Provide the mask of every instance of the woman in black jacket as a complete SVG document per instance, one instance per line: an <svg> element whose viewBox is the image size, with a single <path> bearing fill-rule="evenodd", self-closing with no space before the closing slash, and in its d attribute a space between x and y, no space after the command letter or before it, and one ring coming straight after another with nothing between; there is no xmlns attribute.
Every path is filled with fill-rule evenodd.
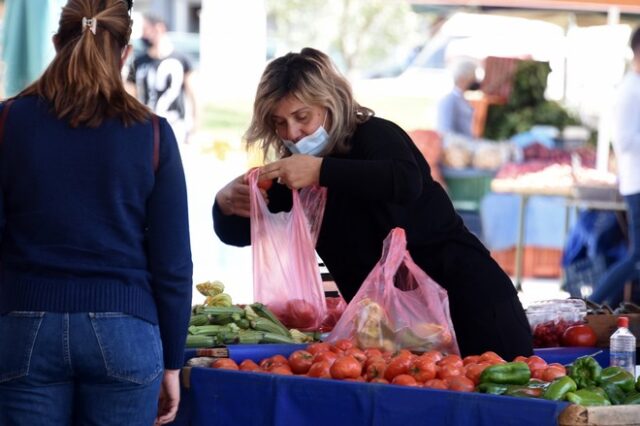
<svg viewBox="0 0 640 426"><path fill-rule="evenodd" d="M394 123L374 116L372 111L359 105L354 99L349 84L324 53L307 47L299 53L289 53L271 62L263 73L256 95L252 121L246 135L248 146L260 145L266 155L274 149L280 159L262 167L260 179L275 179L277 183L264 193L271 211L289 210L291 203L291 191L311 185L327 187L327 202L316 249L333 277L343 297L348 301L353 298L363 281L381 256L383 241L393 227L405 228L408 249L413 259L423 270L448 291L452 318L462 356L493 350L509 361L518 355L532 355L531 331L513 284L482 244L464 225L443 188L431 178L429 165L404 131ZM219 191L213 208L214 228L220 239L227 244L242 246L250 244L249 191L245 176L239 176Z"/></svg>

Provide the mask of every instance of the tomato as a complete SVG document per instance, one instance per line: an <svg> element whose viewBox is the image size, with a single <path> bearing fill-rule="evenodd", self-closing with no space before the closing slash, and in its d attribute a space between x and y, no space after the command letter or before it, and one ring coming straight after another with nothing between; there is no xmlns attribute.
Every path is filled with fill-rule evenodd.
<svg viewBox="0 0 640 426"><path fill-rule="evenodd" d="M385 365L385 367L387 363L385 359L381 356L376 356L372 357L368 357L363 366L363 369L366 370L371 364L376 363L381 363Z"/></svg>
<svg viewBox="0 0 640 426"><path fill-rule="evenodd" d="M346 351L346 350L354 347L354 345L352 341L348 339L338 339L333 345L334 347L340 351Z"/></svg>
<svg viewBox="0 0 640 426"><path fill-rule="evenodd" d="M392 384L408 386L418 386L416 379L412 376L408 374L401 374L396 376L395 376L391 382Z"/></svg>
<svg viewBox="0 0 640 426"><path fill-rule="evenodd" d="M370 363L367 367L365 371L365 376L370 382L374 379L380 378L384 378L386 367L386 363L381 357L378 361L374 361Z"/></svg>
<svg viewBox="0 0 640 426"><path fill-rule="evenodd" d="M402 349L397 352L396 356L403 356L414 357L417 356L410 351L406 349Z"/></svg>
<svg viewBox="0 0 640 426"><path fill-rule="evenodd" d="M487 351L480 355L480 362L489 362L490 364L494 364L505 363L506 361L501 357L499 355L492 351Z"/></svg>
<svg viewBox="0 0 640 426"><path fill-rule="evenodd" d="M246 359L241 362L239 366L239 370L244 371L262 371L262 367L261 369L258 364L257 364L252 360L250 359Z"/></svg>
<svg viewBox="0 0 640 426"><path fill-rule="evenodd" d="M464 367L465 375L470 380L475 384L479 384L481 373L492 364L485 362L481 362L474 364L469 364Z"/></svg>
<svg viewBox="0 0 640 426"><path fill-rule="evenodd" d="M437 367L434 361L430 359L426 358L419 358L414 361L409 369L409 374L413 376L417 381L423 383L427 381L435 378L437 373Z"/></svg>
<svg viewBox="0 0 640 426"><path fill-rule="evenodd" d="M448 386L445 381L444 381L440 379L433 379L425 382L424 385L425 388L440 389L448 389Z"/></svg>
<svg viewBox="0 0 640 426"><path fill-rule="evenodd" d="M331 378L330 369L331 366L328 361L320 361L312 364L308 372L307 371L307 376L311 377L322 378Z"/></svg>
<svg viewBox="0 0 640 426"><path fill-rule="evenodd" d="M562 335L562 343L566 346L581 346L592 347L596 345L597 339L596 333L594 331L588 324L580 324L578 325L574 325L567 328Z"/></svg>
<svg viewBox="0 0 640 426"><path fill-rule="evenodd" d="M339 357L330 368L331 377L335 379L339 379L356 378L361 375L362 371L362 366L354 357L349 355Z"/></svg>
<svg viewBox="0 0 640 426"><path fill-rule="evenodd" d="M324 342L316 342L309 344L306 348L307 352L312 353L310 354L315 354L319 352L329 351L331 347L330 343Z"/></svg>
<svg viewBox="0 0 640 426"><path fill-rule="evenodd" d="M287 301L281 313L282 319L281 317L282 322L290 328L295 328L301 330L305 330L317 327L319 311L317 306L303 299L292 299Z"/></svg>
<svg viewBox="0 0 640 426"><path fill-rule="evenodd" d="M235 361L231 359L227 358L220 358L213 361L210 366L213 368L219 369L234 370L239 370L239 368Z"/></svg>
<svg viewBox="0 0 640 426"><path fill-rule="evenodd" d="M267 371L271 370L272 368L280 365L284 365L288 366L288 360L282 354L278 354L271 357L266 358L261 361L259 365L262 368Z"/></svg>
<svg viewBox="0 0 640 426"><path fill-rule="evenodd" d="M289 366L283 365L275 365L268 371L273 374L286 375L293 375L293 373Z"/></svg>
<svg viewBox="0 0 640 426"><path fill-rule="evenodd" d="M346 355L350 355L357 359L362 365L364 365L367 359L367 357L363 351L357 348L353 347L344 351L345 356Z"/></svg>
<svg viewBox="0 0 640 426"><path fill-rule="evenodd" d="M532 355L532 356L528 358L527 363L528 366L532 373L532 374L537 370L544 370L547 366L547 364L545 360L540 357L536 355Z"/></svg>
<svg viewBox="0 0 640 426"><path fill-rule="evenodd" d="M463 375L465 374L464 367L450 363L448 364L438 365L437 379L438 378L443 380L453 376Z"/></svg>
<svg viewBox="0 0 640 426"><path fill-rule="evenodd" d="M514 358L513 362L523 362L527 363L528 359L528 357L522 356L516 356L518 357Z"/></svg>
<svg viewBox="0 0 640 426"><path fill-rule="evenodd" d="M313 363L314 355L306 351L302 350L295 351L289 356L288 361L292 372L296 374L306 374Z"/></svg>
<svg viewBox="0 0 640 426"><path fill-rule="evenodd" d="M266 191L270 189L271 188L273 184L273 180L271 179L262 179L264 180L259 180L257 184L258 188L262 189Z"/></svg>
<svg viewBox="0 0 640 426"><path fill-rule="evenodd" d="M380 377L378 378L373 379L368 383L390 384L389 383L386 379Z"/></svg>
<svg viewBox="0 0 640 426"><path fill-rule="evenodd" d="M451 354L444 357L438 362L438 366L449 365L462 368L465 365L459 355Z"/></svg>
<svg viewBox="0 0 640 426"><path fill-rule="evenodd" d="M480 363L480 356L478 355L470 355L463 358L463 365L466 366L469 364L477 364L479 361Z"/></svg>
<svg viewBox="0 0 640 426"><path fill-rule="evenodd" d="M413 361L411 357L406 355L401 355L393 358L390 362L386 368L384 377L388 380L392 381L394 377L400 374L404 374L408 373L410 367Z"/></svg>
<svg viewBox="0 0 640 426"><path fill-rule="evenodd" d="M324 352L318 352L314 355L313 356L313 363L315 363L321 361L327 361L331 366L339 356L335 353L330 351L326 351Z"/></svg>
<svg viewBox="0 0 640 426"><path fill-rule="evenodd" d="M547 367L551 367L562 370L566 375L566 367L563 365L559 363L551 363L547 365L549 366Z"/></svg>
<svg viewBox="0 0 640 426"><path fill-rule="evenodd" d="M549 366L543 370L541 377L540 377L542 381L550 382L554 380L559 377L562 377L566 375L566 372L564 368L562 369L555 367Z"/></svg>
<svg viewBox="0 0 640 426"><path fill-rule="evenodd" d="M426 352L423 354L419 356L422 357L427 357L433 359L436 363L442 359L443 357L442 353L438 351L433 350L431 351Z"/></svg>
<svg viewBox="0 0 640 426"><path fill-rule="evenodd" d="M445 379L445 383L450 390L465 392L473 392L475 388L474 382L468 378L464 376L452 376Z"/></svg>
<svg viewBox="0 0 640 426"><path fill-rule="evenodd" d="M382 356L382 351L381 353L380 349L374 348L368 348L364 350L365 355L369 358L375 357Z"/></svg>

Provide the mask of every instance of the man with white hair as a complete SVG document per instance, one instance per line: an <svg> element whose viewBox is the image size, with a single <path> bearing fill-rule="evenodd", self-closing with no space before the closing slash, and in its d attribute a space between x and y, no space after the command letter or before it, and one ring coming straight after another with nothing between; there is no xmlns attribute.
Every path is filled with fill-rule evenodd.
<svg viewBox="0 0 640 426"><path fill-rule="evenodd" d="M472 128L473 108L470 104L464 97L464 93L472 84L476 82L476 64L469 60L464 60L457 63L453 70L454 87L450 93L440 100L438 105L437 124L436 128L442 135L452 133L468 137L472 137Z"/></svg>

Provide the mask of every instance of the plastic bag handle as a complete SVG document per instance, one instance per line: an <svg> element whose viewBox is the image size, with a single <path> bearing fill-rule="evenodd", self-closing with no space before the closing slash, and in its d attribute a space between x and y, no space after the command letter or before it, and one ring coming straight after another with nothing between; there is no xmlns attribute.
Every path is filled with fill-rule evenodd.
<svg viewBox="0 0 640 426"><path fill-rule="evenodd" d="M405 259L406 253L406 234L405 229L398 227L392 229L389 236L384 240L382 256L380 262L383 268L383 272L385 280L386 286L391 287L384 290L392 290L393 288L394 277Z"/></svg>
<svg viewBox="0 0 640 426"><path fill-rule="evenodd" d="M251 208L256 208L257 215L261 217L271 214L258 187L258 179L260 168L255 168L248 173L248 182L250 189L250 196ZM293 201L292 210L296 215L301 214L306 220L298 191L293 190L292 193Z"/></svg>

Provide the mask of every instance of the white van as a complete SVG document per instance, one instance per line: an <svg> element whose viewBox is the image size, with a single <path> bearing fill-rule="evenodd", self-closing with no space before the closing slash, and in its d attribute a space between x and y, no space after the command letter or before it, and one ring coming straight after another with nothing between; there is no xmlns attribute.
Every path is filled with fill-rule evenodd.
<svg viewBox="0 0 640 426"><path fill-rule="evenodd" d="M436 99L447 93L451 89L453 82L448 66L456 60L464 57L477 60L479 64L488 56L524 58L549 62L552 69L549 79L547 96L551 99L561 99L563 92L564 56L565 37L563 29L558 25L542 21L515 17L458 12L450 16L424 46L402 73L395 77L374 79L354 79L353 84L356 95L362 95L366 98L392 96L426 98Z"/></svg>

